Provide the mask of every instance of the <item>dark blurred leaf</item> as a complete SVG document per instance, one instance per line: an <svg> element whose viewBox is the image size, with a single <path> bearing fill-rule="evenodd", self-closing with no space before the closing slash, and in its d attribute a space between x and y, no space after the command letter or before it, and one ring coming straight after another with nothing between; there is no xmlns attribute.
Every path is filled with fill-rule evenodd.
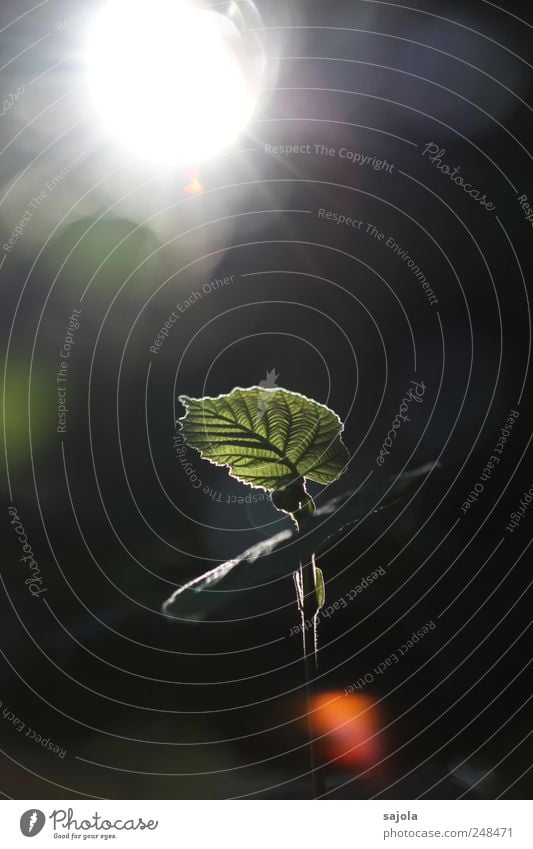
<svg viewBox="0 0 533 849"><path fill-rule="evenodd" d="M308 521L302 534L288 529L256 545L234 558L178 588L164 604L162 609L169 617L185 620L198 620L208 618L213 612L230 604L238 605L244 619L248 614L247 602L251 599L245 592L261 593L270 589L272 582L285 578L297 569L300 561L308 563L313 553L319 553L347 533L353 530L368 513L376 513L406 497L424 482L436 465L428 464L387 481L388 486L375 482L361 490L353 489L327 502Z"/></svg>
<svg viewBox="0 0 533 849"><path fill-rule="evenodd" d="M157 269L166 258L160 241L147 225L140 226L132 221L107 215L101 218L85 217L67 225L51 242L44 255L44 261L55 274L59 268L67 279L83 280L85 285L94 277L91 284L93 290L113 292L129 278L127 292L137 283L153 286L154 277L158 278Z"/></svg>

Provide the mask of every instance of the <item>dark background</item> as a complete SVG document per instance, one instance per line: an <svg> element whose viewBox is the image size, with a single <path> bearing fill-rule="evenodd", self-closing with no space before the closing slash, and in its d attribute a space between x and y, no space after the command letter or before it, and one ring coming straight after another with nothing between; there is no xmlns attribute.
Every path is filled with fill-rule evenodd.
<svg viewBox="0 0 533 849"><path fill-rule="evenodd" d="M312 487L318 503L363 481L371 470L377 482L434 459L442 464L410 502L373 515L321 560L329 602L341 598L379 565L387 574L320 625L320 672L315 691L337 698L431 620L437 628L346 705L368 711L342 735L333 717L319 748L330 796L408 798L527 798L531 791L530 508L513 534L505 528L532 481L529 282L533 266L531 225L525 220L516 195L532 195L532 10L525 4L418 2L418 12L381 2L257 3L269 72L265 93L248 133L232 151L196 168L203 192L189 195L190 170L153 171L103 144L52 191L3 263L1 271L5 439L2 460L0 700L3 708L67 751L61 759L1 719L1 791L9 798L228 798L306 798L310 793L300 641L289 632L299 619L290 576L271 585L268 612L255 615L253 593L237 596L217 622L168 622L159 608L175 587L290 524L264 500L251 505L228 502L251 491L188 451L202 490L190 485L173 444L180 394L212 395L259 383L274 368L278 385L326 403L342 417L352 458L347 475L326 489ZM92 4L49 3L31 12L29 4L3 3L1 25L29 12L1 34L4 91L25 85L24 96L0 119L3 244L33 196L74 157L98 141L97 126L83 97L80 41ZM368 234L318 219L320 207L373 223L406 250L429 280L439 304L431 306L407 265ZM395 164L391 173L315 155L268 156L264 144L345 147ZM69 363L67 434L57 434L56 380L67 320L74 307L83 311ZM427 390L381 470L374 461L412 378L425 383ZM13 503L19 512L48 591L32 599L7 509ZM511 409L520 412L500 463L477 503L464 516L460 508L484 469ZM496 204L494 213L482 208L421 155L430 141L445 149L444 159ZM203 297L180 316L157 356L148 350L171 311L207 281L231 275L236 281ZM374 741L350 756L359 729Z"/></svg>

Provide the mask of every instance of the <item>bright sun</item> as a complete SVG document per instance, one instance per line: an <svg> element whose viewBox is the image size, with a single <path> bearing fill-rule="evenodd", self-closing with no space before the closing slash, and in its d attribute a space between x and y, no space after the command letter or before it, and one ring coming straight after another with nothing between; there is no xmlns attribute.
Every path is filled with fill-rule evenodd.
<svg viewBox="0 0 533 849"><path fill-rule="evenodd" d="M218 152L234 141L252 114L255 97L239 52L239 32L224 15L195 7L181 0L111 0L98 14L91 29L88 45L89 86L97 108L108 130L125 146L140 156L162 163L183 164L199 161Z"/></svg>

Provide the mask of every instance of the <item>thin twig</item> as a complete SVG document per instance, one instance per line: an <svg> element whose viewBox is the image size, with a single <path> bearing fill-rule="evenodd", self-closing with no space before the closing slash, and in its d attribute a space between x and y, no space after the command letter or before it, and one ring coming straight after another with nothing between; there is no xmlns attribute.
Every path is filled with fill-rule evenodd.
<svg viewBox="0 0 533 849"><path fill-rule="evenodd" d="M310 617L306 612L306 606L309 610L304 594L304 603L301 608L302 630L302 642L304 665L305 687L306 706L308 737L308 744L313 792L313 798L317 799L324 795L325 789L323 775L317 763L317 759L312 718L312 694L313 684L318 668L317 646L316 639L316 608ZM308 572L313 578L313 565L311 563L300 566L300 577L303 589L309 583ZM312 628L307 627L310 620L312 624Z"/></svg>
<svg viewBox="0 0 533 849"><path fill-rule="evenodd" d="M323 774L317 763L312 722L312 685L318 670L317 617L318 609L316 571L315 559L314 554L309 562L300 564L299 571L294 574L295 580L297 599L302 621L302 642L304 665L306 706L308 737L308 745L313 791L313 798L317 799L324 795L325 790ZM306 518L315 513L315 506L311 497L306 493L306 499L300 503L300 508L293 516L300 534L305 524Z"/></svg>

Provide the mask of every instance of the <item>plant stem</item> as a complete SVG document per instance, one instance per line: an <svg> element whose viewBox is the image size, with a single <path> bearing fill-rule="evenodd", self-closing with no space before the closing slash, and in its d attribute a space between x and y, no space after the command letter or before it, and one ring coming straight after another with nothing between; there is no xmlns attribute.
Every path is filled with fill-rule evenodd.
<svg viewBox="0 0 533 849"><path fill-rule="evenodd" d="M308 743L313 793L313 798L318 799L324 794L325 790L323 775L317 764L311 711L312 707L312 683L318 670L317 642L316 601L313 608L305 598L310 599L308 587L311 586L312 596L316 598L314 578L314 555L312 562L300 566L299 574L303 593L303 604L301 608L302 628L302 641L304 665L306 703L308 735ZM312 627L308 628L307 622L312 622Z"/></svg>
<svg viewBox="0 0 533 849"><path fill-rule="evenodd" d="M307 713L308 745L313 792L313 798L318 799L324 794L325 790L323 775L317 763L311 714L312 706L311 700L312 692L312 683L318 670L317 621L318 607L315 554L308 563L301 563L298 571L294 574L298 606L301 614L302 624L302 641L304 665L306 708ZM301 534L307 518L315 513L315 506L311 497L305 492L305 498L300 504L300 508L292 515Z"/></svg>

